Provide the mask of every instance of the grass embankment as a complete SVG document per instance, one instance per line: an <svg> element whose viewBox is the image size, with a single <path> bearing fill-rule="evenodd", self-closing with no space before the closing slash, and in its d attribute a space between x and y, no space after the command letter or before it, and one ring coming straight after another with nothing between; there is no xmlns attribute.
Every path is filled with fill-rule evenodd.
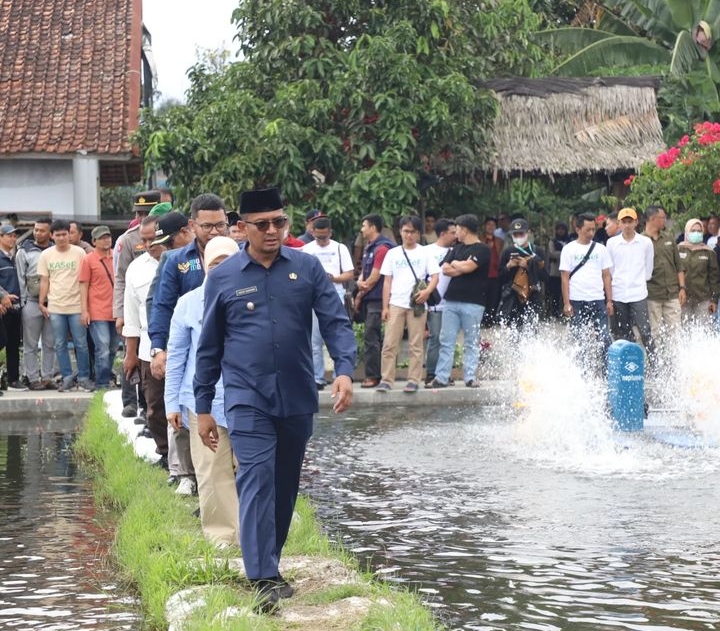
<svg viewBox="0 0 720 631"><path fill-rule="evenodd" d="M246 581L236 569L239 551L219 552L203 539L197 518L191 514L196 502L177 496L166 484L166 473L137 458L132 448L118 432L116 424L105 412L102 395L97 394L92 401L83 431L75 447L80 460L92 474L97 502L113 510L118 520L113 551L120 575L139 596L144 610L145 624L147 629L167 629L166 604L171 595L185 589L201 585L203 606L195 609L182 628L188 631L219 629L234 631L291 629L300 631L323 630L381 631L388 630L438 631L441 627L415 595L391 589L360 574L353 559L331 543L321 532L311 507L305 499L300 499L283 558L287 561L296 558L304 560L295 571L291 562L283 574L292 582L296 581L296 596L283 602L279 616L227 615L229 608L248 612L252 605L252 594ZM342 576L328 577L332 567L342 567Z"/></svg>

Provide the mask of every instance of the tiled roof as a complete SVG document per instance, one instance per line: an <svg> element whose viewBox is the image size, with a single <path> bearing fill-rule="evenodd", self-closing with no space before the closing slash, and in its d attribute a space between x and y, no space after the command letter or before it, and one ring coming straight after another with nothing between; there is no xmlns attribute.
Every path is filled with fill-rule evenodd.
<svg viewBox="0 0 720 631"><path fill-rule="evenodd" d="M141 0L1 0L0 5L0 155L28 153L64 154L85 151L89 154L112 155L131 153L128 134L137 127L140 96L141 48Z"/></svg>

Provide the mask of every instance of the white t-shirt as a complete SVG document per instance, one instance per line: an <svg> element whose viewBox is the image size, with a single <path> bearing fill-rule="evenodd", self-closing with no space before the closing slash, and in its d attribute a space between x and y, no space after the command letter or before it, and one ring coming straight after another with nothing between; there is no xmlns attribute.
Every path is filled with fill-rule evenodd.
<svg viewBox="0 0 720 631"><path fill-rule="evenodd" d="M335 276L354 269L352 259L348 249L345 245L330 239L327 245L321 246L314 240L303 246L300 250L318 258L326 272ZM344 297L345 289L343 283L334 283L336 290L341 297Z"/></svg>
<svg viewBox="0 0 720 631"><path fill-rule="evenodd" d="M602 276L602 271L612 267L612 261L606 247L599 243L595 243L595 246L586 263L573 274L569 282L569 298L573 301L590 301L605 300ZM575 240L566 244L561 251L559 266L560 271L571 272L584 258L593 243L581 244Z"/></svg>
<svg viewBox="0 0 720 631"><path fill-rule="evenodd" d="M436 262L439 267L450 248L440 246L435 243L433 243L426 246L425 247L429 254ZM443 297L451 279L440 270L439 275L437 289L442 297ZM445 302L444 298L438 305L431 307L431 310L442 311L444 307Z"/></svg>
<svg viewBox="0 0 720 631"><path fill-rule="evenodd" d="M612 263L612 284L613 300L622 303L638 302L647 298L647 282L652 276L654 261L654 249L652 241L649 237L636 233L632 241L626 241L621 232L608 240L607 247Z"/></svg>
<svg viewBox="0 0 720 631"><path fill-rule="evenodd" d="M122 334L126 337L139 337L138 357L144 361L150 362L151 343L148 332L148 321L146 307L147 295L160 262L146 252L131 262L126 271L123 308L124 324Z"/></svg>
<svg viewBox="0 0 720 631"><path fill-rule="evenodd" d="M416 245L412 250L405 250L414 271L414 275L403 252L403 246L398 246L389 250L384 258L380 272L382 276L392 276L392 284L389 304L407 309L411 307L410 299L415 282L415 275L419 279L424 279L428 276L439 273L439 266L428 250L427 246Z"/></svg>

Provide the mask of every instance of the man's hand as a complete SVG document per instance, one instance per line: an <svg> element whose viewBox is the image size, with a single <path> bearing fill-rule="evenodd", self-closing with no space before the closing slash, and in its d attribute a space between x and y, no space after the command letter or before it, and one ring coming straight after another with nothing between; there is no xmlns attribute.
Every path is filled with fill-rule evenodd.
<svg viewBox="0 0 720 631"><path fill-rule="evenodd" d="M198 433L204 445L214 452L217 452L218 440L219 439L216 422L211 414L198 414L197 417L198 429Z"/></svg>
<svg viewBox="0 0 720 631"><path fill-rule="evenodd" d="M120 317L116 318L115 322L116 330L118 335L122 335L122 330L124 326L124 318Z"/></svg>
<svg viewBox="0 0 720 631"><path fill-rule="evenodd" d="M415 296L414 302L417 304L422 304L426 303L432 292L427 288L418 292Z"/></svg>
<svg viewBox="0 0 720 631"><path fill-rule="evenodd" d="M43 316L47 319L51 316L48 309L46 305L39 303L39 308Z"/></svg>
<svg viewBox="0 0 720 631"><path fill-rule="evenodd" d="M571 317L573 314L573 309L572 304L568 303L564 305L563 310L563 315L566 317Z"/></svg>
<svg viewBox="0 0 720 631"><path fill-rule="evenodd" d="M387 322L389 318L389 307L384 307L382 308L381 317L382 321Z"/></svg>
<svg viewBox="0 0 720 631"><path fill-rule="evenodd" d="M165 376L165 374L167 355L166 351L161 351L154 356L151 360L151 372L152 376L156 379L163 379Z"/></svg>
<svg viewBox="0 0 720 631"><path fill-rule="evenodd" d="M171 413L166 413L166 417L169 424L177 431L179 431L181 427L181 412L169 412Z"/></svg>
<svg viewBox="0 0 720 631"><path fill-rule="evenodd" d="M123 369L126 379L129 380L134 370L140 366L139 357L138 359L137 355L127 353L123 359Z"/></svg>
<svg viewBox="0 0 720 631"><path fill-rule="evenodd" d="M611 317L615 315L614 304L612 300L608 300L606 304L607 315Z"/></svg>
<svg viewBox="0 0 720 631"><path fill-rule="evenodd" d="M80 322L81 320L81 325L85 327L86 328L88 328L90 323L90 317L89 312L82 312L81 315Z"/></svg>
<svg viewBox="0 0 720 631"><path fill-rule="evenodd" d="M711 302L710 301L709 309L709 313L711 314L715 314L717 309L717 303Z"/></svg>
<svg viewBox="0 0 720 631"><path fill-rule="evenodd" d="M345 375L340 375L333 381L331 393L331 398L335 400L333 407L333 411L338 414L343 412L349 408L352 402L353 392L352 379Z"/></svg>
<svg viewBox="0 0 720 631"><path fill-rule="evenodd" d="M10 293L4 295L0 302L0 303L4 309L10 309L13 302L18 300L18 296Z"/></svg>

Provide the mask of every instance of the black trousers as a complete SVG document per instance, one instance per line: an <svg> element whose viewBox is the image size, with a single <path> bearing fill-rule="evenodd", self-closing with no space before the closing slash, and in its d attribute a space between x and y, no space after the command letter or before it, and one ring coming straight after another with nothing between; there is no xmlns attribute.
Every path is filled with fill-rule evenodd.
<svg viewBox="0 0 720 631"><path fill-rule="evenodd" d="M8 309L4 315L0 318L0 349L5 348L6 352L6 367L8 383L13 383L19 380L20 348L22 344L22 326L21 309Z"/></svg>
<svg viewBox="0 0 720 631"><path fill-rule="evenodd" d="M382 301L366 301L365 333L364 337L365 345L364 362L365 360L365 377L369 379L380 379L381 375L382 323Z"/></svg>

